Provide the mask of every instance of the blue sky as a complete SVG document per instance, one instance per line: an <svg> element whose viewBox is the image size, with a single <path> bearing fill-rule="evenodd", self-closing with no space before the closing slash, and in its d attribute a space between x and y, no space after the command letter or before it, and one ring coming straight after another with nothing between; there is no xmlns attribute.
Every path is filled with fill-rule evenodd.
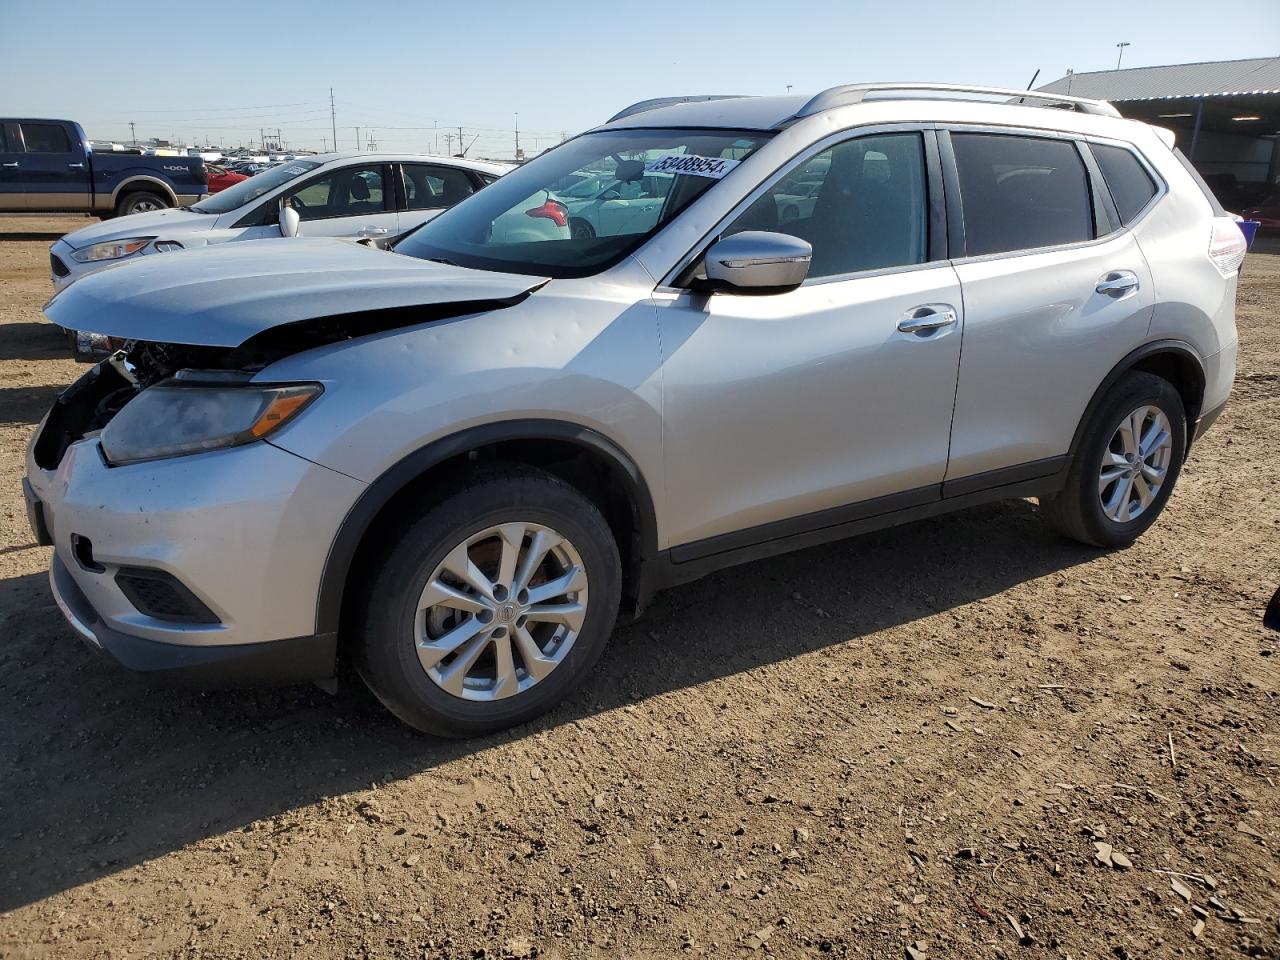
<svg viewBox="0 0 1280 960"><path fill-rule="evenodd" d="M258 138L259 127L280 128L291 147L332 147L328 97L334 87L340 148L354 147L356 126L372 132L381 149L432 150L461 124L474 155L511 156L516 113L523 144L531 153L593 124L636 99L685 93L803 93L850 81L917 79L1024 87L1038 68L1042 84L1066 73L1114 68L1118 41L1129 41L1124 66L1280 55L1280 0L1241 0L1213 5L1197 0L1007 0L904 0L900 2L745 0L686 2L437 2L333 0L184 3L132 0L117 5L79 0L0 0L0 115L57 116L81 121L93 137L126 139L133 119L139 137L205 138L230 144Z"/></svg>

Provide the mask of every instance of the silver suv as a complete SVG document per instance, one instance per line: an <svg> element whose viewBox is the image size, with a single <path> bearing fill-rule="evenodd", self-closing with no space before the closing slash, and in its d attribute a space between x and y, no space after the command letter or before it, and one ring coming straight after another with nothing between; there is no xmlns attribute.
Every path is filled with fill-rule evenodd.
<svg viewBox="0 0 1280 960"><path fill-rule="evenodd" d="M26 487L37 536L56 547L50 576L59 605L82 638L132 668L216 680L328 681L346 659L390 709L414 727L444 735L473 735L523 721L547 709L581 681L603 650L620 608L635 614L655 591L734 564L999 498L1038 496L1045 519L1069 537L1107 549L1128 545L1159 517L1190 445L1227 403L1237 354L1233 304L1245 240L1162 130L1120 117L1106 102L917 84L844 86L806 97L689 97L638 104L514 171L383 251L322 238L228 244L176 257L154 257L82 279L47 305L54 323L113 337L121 348L60 396L31 443Z"/></svg>

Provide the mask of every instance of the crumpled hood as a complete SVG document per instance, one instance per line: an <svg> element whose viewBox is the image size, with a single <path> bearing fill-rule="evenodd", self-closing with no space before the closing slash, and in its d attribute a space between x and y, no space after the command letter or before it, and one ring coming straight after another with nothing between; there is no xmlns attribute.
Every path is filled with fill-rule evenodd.
<svg viewBox="0 0 1280 960"><path fill-rule="evenodd" d="M183 208L172 208L142 213L112 219L90 225L65 235L62 239L73 248L78 250L94 243L121 239L150 236L164 237L173 233L212 230L218 217L208 214L195 213Z"/></svg>
<svg viewBox="0 0 1280 960"><path fill-rule="evenodd" d="M467 269L412 258L333 238L294 238L215 245L182 253L150 256L84 277L57 294L45 307L46 316L61 327L121 338L192 345L235 347L267 329L310 319L405 307L501 300L521 295L546 283L544 278Z"/></svg>

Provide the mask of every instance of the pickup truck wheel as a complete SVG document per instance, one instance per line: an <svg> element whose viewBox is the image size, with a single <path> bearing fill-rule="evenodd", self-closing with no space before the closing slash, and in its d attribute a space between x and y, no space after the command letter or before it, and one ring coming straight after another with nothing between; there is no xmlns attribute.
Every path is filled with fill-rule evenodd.
<svg viewBox="0 0 1280 960"><path fill-rule="evenodd" d="M121 198L117 205L116 216L126 216L138 213L149 212L165 209L171 206L165 197L157 193L144 191L130 193Z"/></svg>
<svg viewBox="0 0 1280 960"><path fill-rule="evenodd" d="M477 470L412 502L431 505L421 512L406 512L387 525L375 549L378 557L360 591L353 626L360 635L353 659L362 678L388 709L412 727L441 737L478 736L527 721L552 707L580 682L602 653L614 626L621 590L620 559L610 528L597 508L575 488L545 471L512 463Z"/></svg>
<svg viewBox="0 0 1280 960"><path fill-rule="evenodd" d="M1043 517L1059 532L1082 543L1105 548L1126 548L1154 523L1167 502L1178 477L1186 449L1186 415L1180 395L1171 383L1153 374L1133 371L1123 377L1104 399L1085 432L1061 493L1039 501Z"/></svg>

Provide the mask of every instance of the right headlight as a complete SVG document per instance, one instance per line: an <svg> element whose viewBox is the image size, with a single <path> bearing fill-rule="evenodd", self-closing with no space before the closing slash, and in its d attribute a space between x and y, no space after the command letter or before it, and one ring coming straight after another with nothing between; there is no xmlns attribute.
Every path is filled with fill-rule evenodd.
<svg viewBox="0 0 1280 960"><path fill-rule="evenodd" d="M264 438L301 413L324 389L317 383L274 385L182 385L171 382L150 387L126 404L101 432L100 443L108 461L116 466L242 445Z"/></svg>

